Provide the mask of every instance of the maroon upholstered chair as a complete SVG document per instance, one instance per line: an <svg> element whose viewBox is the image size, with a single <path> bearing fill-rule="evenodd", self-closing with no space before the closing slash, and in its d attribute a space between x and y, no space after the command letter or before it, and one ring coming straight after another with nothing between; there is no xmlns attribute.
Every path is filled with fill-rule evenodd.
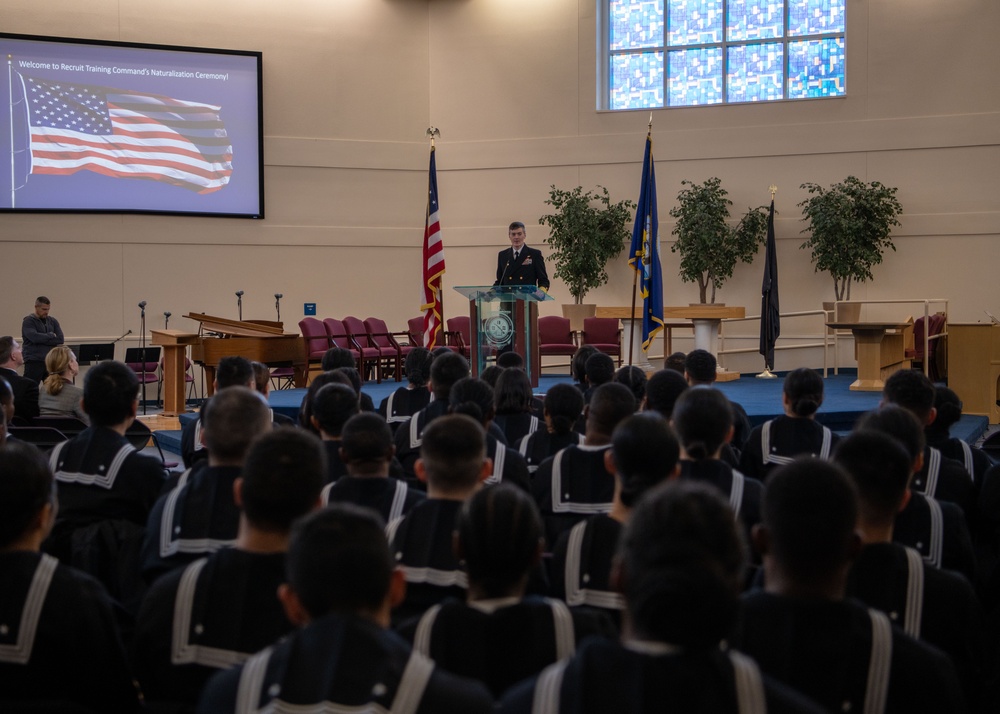
<svg viewBox="0 0 1000 714"><path fill-rule="evenodd" d="M142 387L143 402L147 402L146 385L152 383L157 383L157 401L161 390L160 382L162 378L159 372L160 349L159 345L135 348L126 348L125 363L136 375Z"/></svg>
<svg viewBox="0 0 1000 714"><path fill-rule="evenodd" d="M460 316L447 319L446 323L447 329L446 339L449 341L447 345L467 359L470 357L471 346L472 342L471 337L471 320L469 316Z"/></svg>
<svg viewBox="0 0 1000 714"><path fill-rule="evenodd" d="M939 362L936 358L939 339L928 339L928 355L924 355L924 340L925 328L928 338L932 338L942 333L945 329L947 317L945 313L940 312L935 314L929 315L925 326L925 317L920 317L915 321L913 334L914 340L914 348L906 350L905 357L912 360L914 368L923 368L923 364L926 358L928 365L928 375L932 381L940 381L944 376L939 368Z"/></svg>
<svg viewBox="0 0 1000 714"><path fill-rule="evenodd" d="M561 316L544 316L538 318L539 347L541 356L573 356L577 348L573 338L569 319Z"/></svg>
<svg viewBox="0 0 1000 714"><path fill-rule="evenodd" d="M363 380L367 379L367 373L368 369L373 370L377 384L381 382L382 374L381 364L382 360L382 353L380 349L371 343L363 321L353 316L348 316L341 320L349 338L353 341L361 356L361 367L360 371Z"/></svg>
<svg viewBox="0 0 1000 714"><path fill-rule="evenodd" d="M621 367L622 359L621 339L622 333L618 318L588 317L584 319L583 339L582 344L595 346L601 352L617 358L617 364Z"/></svg>
<svg viewBox="0 0 1000 714"><path fill-rule="evenodd" d="M413 348L409 345L402 345L394 338L408 334L405 332L391 333L385 322L378 318L370 317L363 320L368 336L369 342L379 349L381 354L381 362L383 366L394 369L396 381L400 381L402 377L402 368L404 359Z"/></svg>
<svg viewBox="0 0 1000 714"><path fill-rule="evenodd" d="M310 367L320 364L324 355L331 345L329 336L322 322L314 317L305 317L297 323L304 340L307 362Z"/></svg>
<svg viewBox="0 0 1000 714"><path fill-rule="evenodd" d="M414 318L410 318L407 322L408 327L407 332L408 340L411 346L423 346L424 329L423 324L424 319L422 315Z"/></svg>
<svg viewBox="0 0 1000 714"><path fill-rule="evenodd" d="M360 347L350 337L342 321L334 318L324 318L323 324L331 343L331 347L337 347L348 350L352 355L355 361L355 365L363 380L364 376L362 368Z"/></svg>

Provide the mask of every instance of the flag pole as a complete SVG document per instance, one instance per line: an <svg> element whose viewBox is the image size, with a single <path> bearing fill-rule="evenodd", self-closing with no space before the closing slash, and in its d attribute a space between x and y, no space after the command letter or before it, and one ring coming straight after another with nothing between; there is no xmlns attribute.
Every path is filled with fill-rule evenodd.
<svg viewBox="0 0 1000 714"><path fill-rule="evenodd" d="M635 315L638 277L639 271L634 269L633 274L633 284L631 306L629 317L630 331L631 338L629 342L629 365L634 364L633 357L635 338ZM651 131L653 120L653 113L651 110L649 118L647 136L647 142L651 137ZM630 256L630 259L637 258L641 260L642 256Z"/></svg>
<svg viewBox="0 0 1000 714"><path fill-rule="evenodd" d="M443 279L437 287L437 301L440 306L441 322L439 333L441 336L443 345L445 332L444 327L444 316L443 285ZM440 129L434 126L429 126L426 131L426 135L430 140L430 146L432 152L436 149L435 138L441 135ZM428 208L429 206L429 197L428 199ZM435 346L438 346L435 342Z"/></svg>
<svg viewBox="0 0 1000 714"><path fill-rule="evenodd" d="M755 378L768 379L774 379L778 376L769 370L772 365L768 365L767 361L765 356L765 368L763 372L757 374ZM769 187L771 198L771 207L773 212L774 198L778 190L776 185L772 184ZM770 319L762 314L761 316L761 320ZM773 214L772 212L771 220L773 221Z"/></svg>

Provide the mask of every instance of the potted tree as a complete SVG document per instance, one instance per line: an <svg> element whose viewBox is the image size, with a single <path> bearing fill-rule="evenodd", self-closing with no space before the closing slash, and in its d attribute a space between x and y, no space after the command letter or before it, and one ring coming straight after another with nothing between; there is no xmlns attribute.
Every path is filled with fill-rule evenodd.
<svg viewBox="0 0 1000 714"><path fill-rule="evenodd" d="M588 292L607 283L609 278L606 269L608 261L617 257L631 238L629 227L632 218L631 211L636 205L627 199L613 204L607 189L599 185L600 193L585 191L579 186L570 191L559 189L552 185L546 203L554 208L554 212L541 217L538 222L548 226L550 232L545 241L552 250L550 258L555 267L553 276L564 281L574 300L574 306L582 306L583 300ZM595 305L573 309L571 305L563 305L564 314L571 319L573 329L582 329L583 314L594 314Z"/></svg>
<svg viewBox="0 0 1000 714"><path fill-rule="evenodd" d="M766 236L767 224L767 211L765 207L750 208L735 227L729 224L731 202L719 178L713 177L700 184L685 180L680 183L685 187L677 194L678 204L668 213L678 220L672 232L677 238L670 251L680 253L680 277L684 282L698 282L700 303L715 302L716 292L733 274L737 262L750 263ZM711 300L706 300L711 286Z"/></svg>
<svg viewBox="0 0 1000 714"><path fill-rule="evenodd" d="M882 262L883 253L886 248L895 249L890 237L891 227L900 225L897 218L902 209L895 197L897 189L874 181L868 184L853 176L848 176L843 182L834 184L828 189L811 182L800 185L812 195L797 205L803 209L803 219L809 225L801 232L811 234L801 247L811 249L816 272L827 271L833 277L836 300L849 300L852 282L865 282L872 279L872 267Z"/></svg>

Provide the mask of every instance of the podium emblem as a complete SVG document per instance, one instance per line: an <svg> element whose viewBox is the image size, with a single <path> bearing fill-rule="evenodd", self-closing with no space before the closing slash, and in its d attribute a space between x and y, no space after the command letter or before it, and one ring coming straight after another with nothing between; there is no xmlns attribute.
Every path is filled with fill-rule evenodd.
<svg viewBox="0 0 1000 714"><path fill-rule="evenodd" d="M514 329L514 324L511 316L505 313L499 313L487 319L484 323L484 333L488 342L495 347L503 347L511 343Z"/></svg>

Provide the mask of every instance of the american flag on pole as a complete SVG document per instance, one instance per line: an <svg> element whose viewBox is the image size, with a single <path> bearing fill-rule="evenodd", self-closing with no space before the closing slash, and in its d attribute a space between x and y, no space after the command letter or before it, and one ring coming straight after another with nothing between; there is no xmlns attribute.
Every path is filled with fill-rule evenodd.
<svg viewBox="0 0 1000 714"><path fill-rule="evenodd" d="M438 195L436 175L435 149L432 144L430 152L428 198L423 247L423 303L420 309L424 311L423 325L424 329L424 346L431 350L437 346L442 329L443 302L442 297L442 277L445 272L445 264L443 246L438 213Z"/></svg>
<svg viewBox="0 0 1000 714"><path fill-rule="evenodd" d="M232 171L232 146L220 114L221 107L152 94L77 83L37 79L19 74L25 94L30 137L31 173L65 175L85 170L117 178L134 178L160 181L200 193L217 191L229 182Z"/></svg>

